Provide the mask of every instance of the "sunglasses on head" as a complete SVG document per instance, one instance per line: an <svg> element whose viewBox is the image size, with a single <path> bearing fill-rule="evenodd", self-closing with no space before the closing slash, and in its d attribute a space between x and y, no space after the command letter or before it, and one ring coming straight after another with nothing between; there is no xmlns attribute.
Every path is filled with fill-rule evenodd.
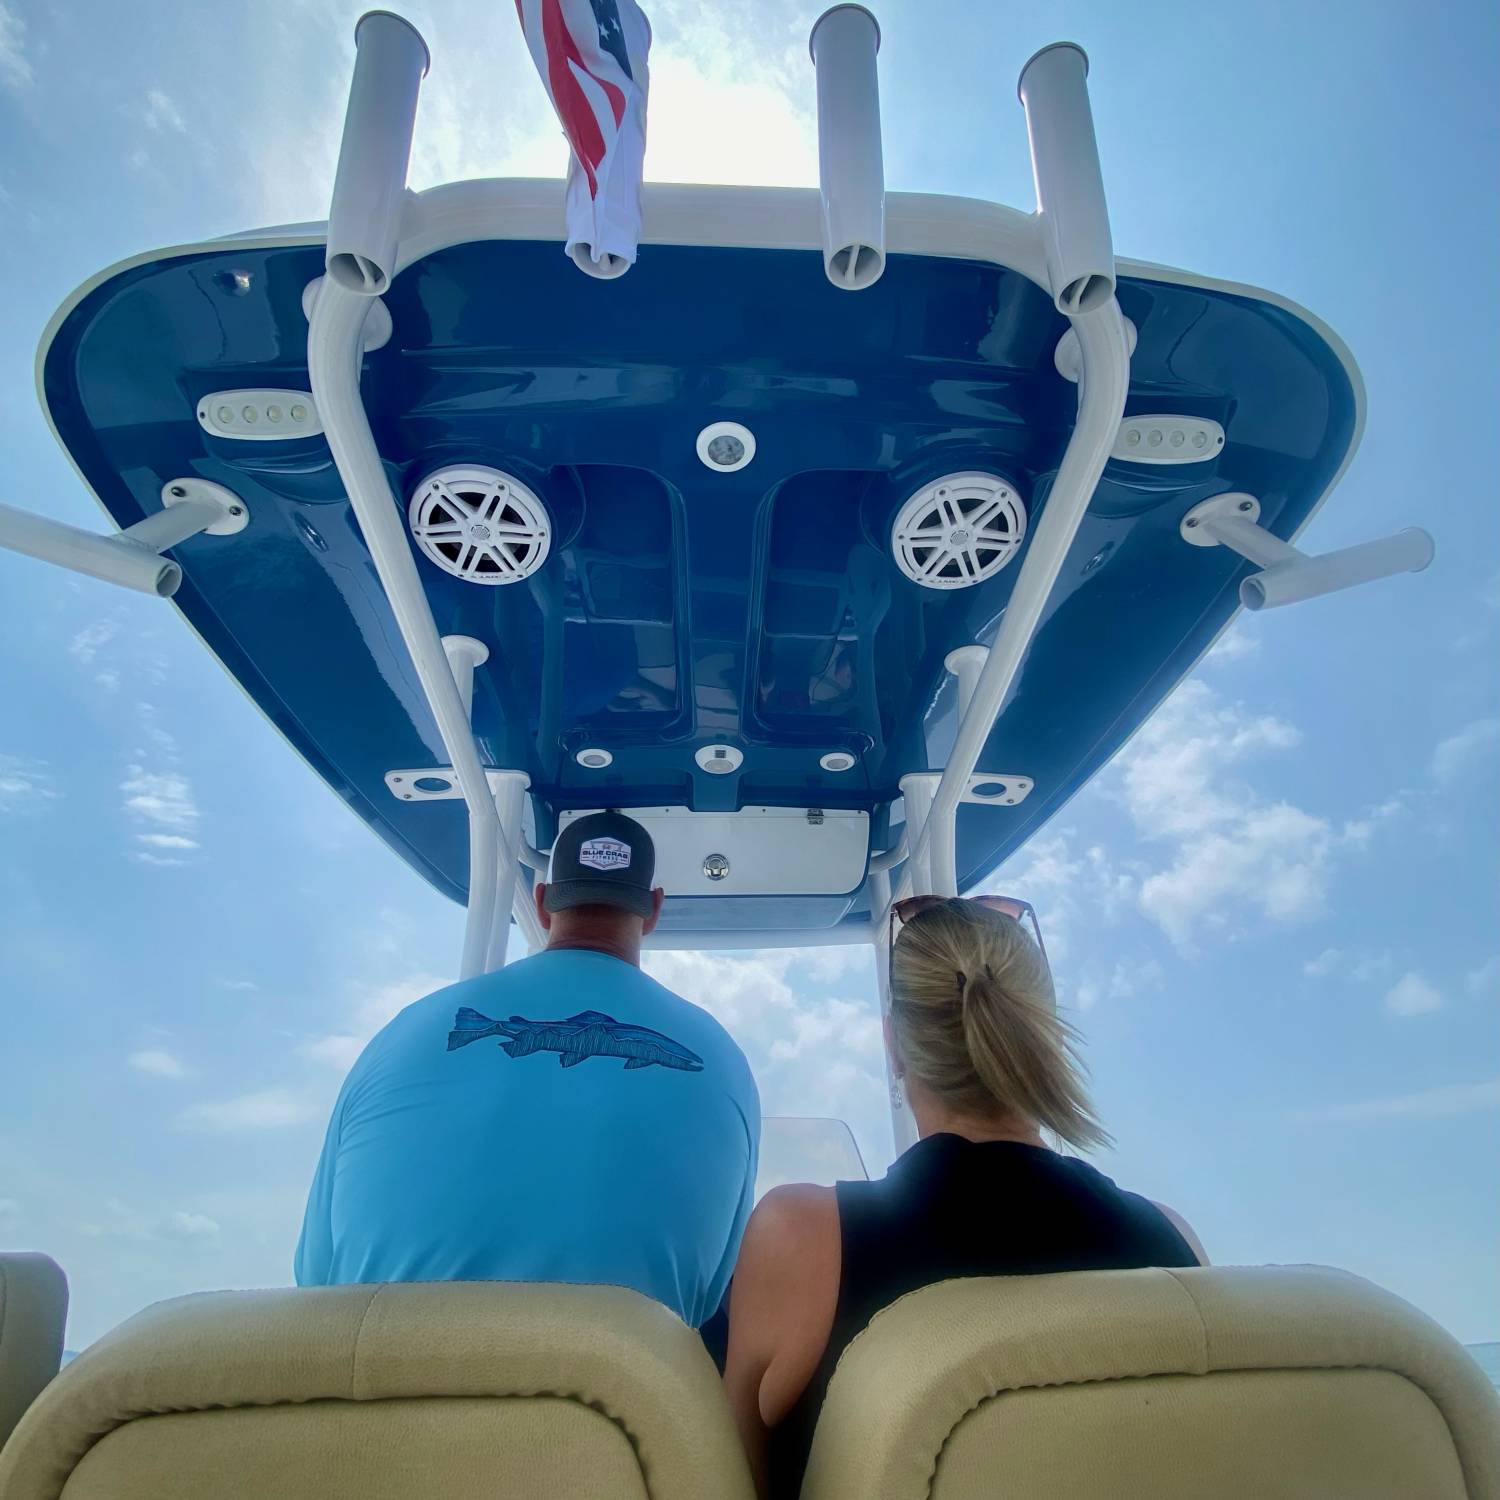
<svg viewBox="0 0 1500 1500"><path fill-rule="evenodd" d="M890 909L890 928L887 947L893 952L898 923L904 926L925 912L954 900L960 900L982 906L1018 921L1027 920L1045 964L1047 956L1035 910L1030 903L1018 898L997 895L984 894L963 898L928 895L915 895L893 903Z"/></svg>

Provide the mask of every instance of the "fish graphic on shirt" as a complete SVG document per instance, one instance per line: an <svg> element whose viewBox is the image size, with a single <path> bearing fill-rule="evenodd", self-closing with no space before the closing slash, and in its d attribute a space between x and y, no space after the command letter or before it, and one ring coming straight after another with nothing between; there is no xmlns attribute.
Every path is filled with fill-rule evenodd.
<svg viewBox="0 0 1500 1500"><path fill-rule="evenodd" d="M702 1071L703 1059L674 1040L650 1028L623 1023L602 1012L587 1009L563 1020L531 1020L514 1014L505 1021L494 1020L469 1007L458 1008L446 1048L451 1052L491 1037L501 1038L500 1048L513 1059L539 1052L557 1052L561 1067L570 1067L595 1056L624 1058L626 1072L655 1065L685 1071Z"/></svg>

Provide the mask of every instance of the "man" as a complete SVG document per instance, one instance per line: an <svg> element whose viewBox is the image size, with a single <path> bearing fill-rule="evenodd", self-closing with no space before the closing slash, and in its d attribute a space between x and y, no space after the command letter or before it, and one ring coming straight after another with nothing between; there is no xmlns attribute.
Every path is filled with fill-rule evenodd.
<svg viewBox="0 0 1500 1500"><path fill-rule="evenodd" d="M654 1297L697 1328L719 1309L753 1200L760 1127L759 1097L743 1054L717 1020L640 972L641 940L658 922L665 892L653 887L654 845L643 826L615 811L576 819L558 833L549 883L535 888L538 915L550 938L545 951L491 974L452 985L406 1007L365 1047L340 1092L313 1182L295 1262L297 1284L484 1279L620 1284Z"/></svg>

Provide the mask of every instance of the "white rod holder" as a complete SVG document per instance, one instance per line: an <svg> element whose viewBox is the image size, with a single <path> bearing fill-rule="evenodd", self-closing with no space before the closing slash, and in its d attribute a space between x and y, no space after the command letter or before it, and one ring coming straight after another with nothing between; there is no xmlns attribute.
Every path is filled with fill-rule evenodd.
<svg viewBox="0 0 1500 1500"><path fill-rule="evenodd" d="M17 552L114 584L164 598L174 595L182 580L181 565L157 554L226 521L225 508L211 499L190 499L164 508L123 531L110 535L101 535L0 503L0 548Z"/></svg>
<svg viewBox="0 0 1500 1500"><path fill-rule="evenodd" d="M1258 525L1259 502L1252 496L1237 493L1212 497L1193 507L1183 519L1180 529L1183 539L1196 546L1225 546L1263 569L1240 582L1240 599L1244 607L1253 611L1287 605L1403 573L1423 571L1432 561L1436 550L1430 534L1419 528L1408 528L1394 535L1320 555L1306 554Z"/></svg>
<svg viewBox="0 0 1500 1500"><path fill-rule="evenodd" d="M472 721L472 701L475 669L489 659L489 650L482 642L472 637L461 635L446 635L441 637L441 643L448 660L466 717Z"/></svg>
<svg viewBox="0 0 1500 1500"><path fill-rule="evenodd" d="M808 44L815 65L824 264L829 281L839 289L860 290L875 284L885 267L885 195L877 62L881 34L874 16L861 5L841 3L824 13L813 27Z"/></svg>
<svg viewBox="0 0 1500 1500"><path fill-rule="evenodd" d="M958 715L960 719L967 713L981 674L989 653L987 648L974 644L950 651L945 658L945 667L957 680Z"/></svg>
<svg viewBox="0 0 1500 1500"><path fill-rule="evenodd" d="M410 23L386 11L371 11L356 25L356 55L329 218L326 260L327 275L349 291L373 297L388 291L394 271L419 88L431 60L424 40Z"/></svg>
<svg viewBox="0 0 1500 1500"><path fill-rule="evenodd" d="M939 772L916 772L900 777L899 786L903 797L908 858L903 878L903 887L909 885L913 894L955 894L941 889L933 868L931 836L933 832L931 825L933 800L940 782Z"/></svg>
<svg viewBox="0 0 1500 1500"><path fill-rule="evenodd" d="M1116 273L1111 230L1087 86L1088 56L1074 43L1056 43L1037 53L1022 69L1018 89L1026 114L1038 211L1050 288L1058 311L1072 317L1101 308L1114 296Z"/></svg>

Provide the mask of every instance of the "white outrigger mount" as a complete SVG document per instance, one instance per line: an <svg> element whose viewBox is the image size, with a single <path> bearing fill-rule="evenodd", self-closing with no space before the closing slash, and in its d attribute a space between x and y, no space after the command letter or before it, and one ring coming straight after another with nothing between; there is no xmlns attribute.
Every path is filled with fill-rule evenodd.
<svg viewBox="0 0 1500 1500"><path fill-rule="evenodd" d="M645 239L664 243L822 245L826 275L839 288L858 292L884 271L887 249L989 260L1042 286L1071 326L1058 345L1058 368L1079 386L1076 422L994 640L952 651L946 664L957 680L959 727L945 767L902 779L906 825L895 845L869 859L870 920L823 930L657 933L647 943L656 948L741 949L869 942L874 947L883 1012L888 1006L888 914L892 900L914 892L957 895L955 817L964 801L1017 801L1031 788L1026 778L976 769L1113 448L1130 438L1122 429L1134 334L1115 300L1116 265L1081 48L1061 42L1036 53L1019 75L1038 204L1034 215L977 203L958 214L948 199L885 193L876 66L879 27L861 5L837 5L812 28L819 129L820 191L773 190L780 224L749 230L732 200L767 190L649 187L643 191ZM440 637L360 395L361 356L389 336L390 315L379 299L405 267L450 244L522 233L508 218L518 203L487 183L455 184L416 195L405 186L418 97L430 60L425 42L410 24L387 11L364 15L356 29L356 58L327 229L326 274L308 288L310 381L316 413L449 757L449 767L389 774L437 779L423 795L463 797L469 817L469 896L460 977L472 977L503 965L511 915L534 948L543 940L529 891L517 883L518 864L541 870L547 858L522 836L527 774L483 765L470 722L473 674L492 648L465 637ZM244 504L227 491L194 478L166 485L162 512L105 538L0 505L0 545L114 582L169 597L182 579L179 565L159 555L200 531L222 535L245 526ZM1225 545L1262 566L1240 589L1247 608L1269 607L1425 565L1432 555L1431 539L1417 531L1314 559L1258 527L1255 497L1231 494L1206 501L1183 518L1182 536L1195 545ZM897 1079L889 1078L897 1150L916 1137Z"/></svg>

